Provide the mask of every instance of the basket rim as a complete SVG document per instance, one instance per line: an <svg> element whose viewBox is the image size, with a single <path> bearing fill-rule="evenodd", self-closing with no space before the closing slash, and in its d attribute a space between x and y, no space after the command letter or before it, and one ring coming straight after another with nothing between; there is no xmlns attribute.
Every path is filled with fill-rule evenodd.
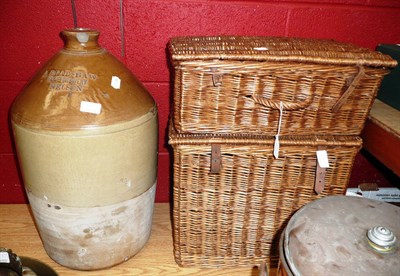
<svg viewBox="0 0 400 276"><path fill-rule="evenodd" d="M208 133L204 134L194 133L178 133L175 129L172 122L169 123L168 138L168 144L172 146L177 145L199 145L222 144L239 144L244 145L248 144L259 145L269 145L273 144L275 140L275 136L263 135L241 134L214 134ZM279 139L281 145L312 145L323 146L336 145L340 144L346 146L353 146L360 147L362 144L362 138L358 136L328 135L294 135L292 136L280 136Z"/></svg>
<svg viewBox="0 0 400 276"><path fill-rule="evenodd" d="M194 60L230 60L253 61L304 62L324 64L369 66L392 68L397 66L397 61L388 55L352 44L325 39L277 37L263 36L181 36L170 39L168 46L172 59L176 62Z"/></svg>

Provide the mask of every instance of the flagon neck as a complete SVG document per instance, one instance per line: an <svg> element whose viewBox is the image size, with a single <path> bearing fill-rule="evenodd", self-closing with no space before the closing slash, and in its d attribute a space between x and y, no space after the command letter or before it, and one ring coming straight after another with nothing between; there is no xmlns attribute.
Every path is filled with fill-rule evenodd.
<svg viewBox="0 0 400 276"><path fill-rule="evenodd" d="M83 28L76 28L74 29L70 29L62 31L61 35L64 41L64 50L69 51L83 52L92 51L97 51L102 49L98 42L99 32L95 30Z"/></svg>

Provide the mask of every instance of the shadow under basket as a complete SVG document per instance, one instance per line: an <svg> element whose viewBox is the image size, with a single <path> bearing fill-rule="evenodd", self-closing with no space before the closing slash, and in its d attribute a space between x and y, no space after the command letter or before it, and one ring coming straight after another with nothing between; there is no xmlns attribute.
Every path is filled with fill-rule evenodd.
<svg viewBox="0 0 400 276"><path fill-rule="evenodd" d="M345 193L354 159L362 144L361 138L352 136L314 136L282 137L280 143L279 157L275 158L273 154L274 137L259 136L186 135L178 133L170 126L169 133L169 143L173 148L174 158L173 165L174 177L173 197L174 203L173 214L174 253L176 262L181 266L218 267L226 267L256 265L266 261L269 267L276 267L279 255L278 250L279 235L293 213L306 204L316 199L329 195L339 195ZM328 154L329 168L323 169L317 163L316 150L325 150Z"/></svg>

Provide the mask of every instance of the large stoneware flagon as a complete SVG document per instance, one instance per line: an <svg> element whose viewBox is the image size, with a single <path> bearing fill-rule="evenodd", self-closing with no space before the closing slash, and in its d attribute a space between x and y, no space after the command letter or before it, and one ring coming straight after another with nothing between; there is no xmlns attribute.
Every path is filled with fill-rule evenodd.
<svg viewBox="0 0 400 276"><path fill-rule="evenodd" d="M64 47L39 70L16 99L11 110L11 120L20 167L29 201L45 248L50 257L60 264L74 269L89 270L113 266L130 258L144 246L150 234L157 175L157 137L158 129L157 110L154 100L134 75L119 61L98 44L99 32L87 29L63 30Z"/></svg>

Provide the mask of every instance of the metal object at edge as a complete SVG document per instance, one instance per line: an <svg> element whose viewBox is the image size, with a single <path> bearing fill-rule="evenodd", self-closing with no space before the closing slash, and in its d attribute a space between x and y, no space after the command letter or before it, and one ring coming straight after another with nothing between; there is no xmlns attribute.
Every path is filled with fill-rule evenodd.
<svg viewBox="0 0 400 276"><path fill-rule="evenodd" d="M389 203L357 197L341 196L329 196L308 204L299 210L290 220L281 237L280 252L280 268L279 275L382 275L397 275L400 270L400 252L397 237L400 233L400 208Z"/></svg>

